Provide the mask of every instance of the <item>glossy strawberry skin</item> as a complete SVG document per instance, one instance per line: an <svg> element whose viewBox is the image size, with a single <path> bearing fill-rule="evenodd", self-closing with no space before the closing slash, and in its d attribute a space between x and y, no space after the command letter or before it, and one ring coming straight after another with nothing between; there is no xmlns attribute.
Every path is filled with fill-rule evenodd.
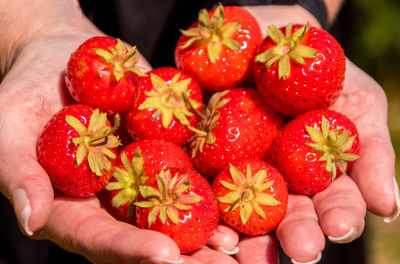
<svg viewBox="0 0 400 264"><path fill-rule="evenodd" d="M117 40L111 37L97 36L89 39L82 43L71 55L66 68L66 74L65 79L67 87L72 97L79 103L88 105L94 108L99 108L101 111L111 113L120 113L126 111L132 106L136 99L137 95L137 89L139 78L134 72L127 72L118 82L113 73L114 66L98 55L96 53L94 49L102 49L106 50L117 45Z"/></svg>
<svg viewBox="0 0 400 264"><path fill-rule="evenodd" d="M140 152L143 157L143 168L145 177L149 177L159 172L163 169L178 168L182 168L193 169L193 166L189 157L179 146L171 142L163 140L151 139L153 140L139 140L128 145L122 149L116 161L115 166L123 169L124 167L121 160L121 154L125 153L129 161L133 160L136 150L140 151ZM110 191L104 190L100 195L102 203L110 214L120 221L135 223L135 213L131 214L129 211L129 202L117 208L112 206L111 202L112 198L119 193L119 190L114 190ZM111 177L110 182L116 181L115 177Z"/></svg>
<svg viewBox="0 0 400 264"><path fill-rule="evenodd" d="M95 194L102 190L112 176L113 171L104 171L102 176L97 176L90 168L86 158L78 167L75 167L76 161L76 156L77 148L71 140L80 135L71 126L66 123L65 118L68 114L78 118L87 127L93 111L91 107L84 105L77 104L64 107L50 119L44 128L37 142L37 154L38 160L47 173L54 188L68 195L78 197L87 197ZM116 149L109 149L116 155L117 155ZM110 160L114 164L115 160ZM111 127L110 123L107 124Z"/></svg>
<svg viewBox="0 0 400 264"><path fill-rule="evenodd" d="M150 71L146 77L141 77L138 99L130 110L125 113L124 120L125 128L134 140L153 139L162 139L170 141L180 146L185 145L193 133L186 125L181 124L177 118L173 116L171 123L168 128L164 128L162 124L162 116L155 120L154 115L157 109L152 108L140 109L138 108L149 97L144 93L154 91L154 88L151 82L150 75L152 74L156 74L167 82L170 82L173 77L177 74L181 74L179 81L190 78L191 81L188 87L192 92L189 98L199 103L200 105L197 109L200 113L203 103L202 92L200 86L190 77L176 68L170 67L162 67ZM196 127L199 120L197 115L193 114L192 116L187 117L191 126Z"/></svg>
<svg viewBox="0 0 400 264"><path fill-rule="evenodd" d="M274 230L284 217L287 210L288 202L288 191L285 180L278 170L266 162L261 160L245 160L232 163L239 171L245 175L246 173L247 166L250 166L254 174L264 167L267 169L267 176L264 182L274 181L274 185L262 192L270 195L281 203L278 205L260 205L266 216L266 220L261 217L253 210L248 221L244 224L242 223L238 209L228 212L224 211L228 208L229 204L218 202L219 213L222 220L236 230L244 234L253 236L256 235L262 235ZM223 186L220 181L225 181L233 184L234 183L229 171L229 166L226 166L217 176L214 181L212 186L217 198L218 197L223 197L231 191L224 186Z"/></svg>
<svg viewBox="0 0 400 264"><path fill-rule="evenodd" d="M246 113L250 116L253 121L255 125L259 130L259 134L262 140L262 146L265 150L257 158L263 159L266 157L267 151L274 139L278 136L284 125L284 120L283 116L268 106L261 98L259 94L255 89L251 88L241 88L230 89L230 92L223 97L229 99L229 101L224 107L232 108L236 108Z"/></svg>
<svg viewBox="0 0 400 264"><path fill-rule="evenodd" d="M204 144L202 152L197 151L196 155L192 158L192 162L196 169L208 176L210 180L218 174L220 170L230 162L262 156L264 152L264 148L262 146L262 140L259 133L258 127L254 124L253 120L249 115L242 111L233 107L224 107L218 111L220 115L217 126L212 130L216 139L214 144L206 143ZM190 153L193 151L192 147Z"/></svg>
<svg viewBox="0 0 400 264"><path fill-rule="evenodd" d="M211 91L218 91L223 90L237 86L251 79L252 75L252 65L257 47L262 42L262 33L259 25L255 18L247 11L244 8L236 6L225 6L224 11L225 19L223 24L240 21L242 22L241 26L238 31L233 34L232 39L236 40L240 45L240 49L236 51L223 47L221 53L215 63L211 63L208 58L207 51L207 46L204 44L197 44L185 49L181 48L188 39L186 36L181 36L178 41L175 50L175 61L178 68L192 77L205 89ZM214 13L215 9L208 11L210 17ZM197 21L188 28L197 27Z"/></svg>
<svg viewBox="0 0 400 264"><path fill-rule="evenodd" d="M265 63L258 62L254 63L254 77L257 88L265 101L274 109L279 112L289 116L296 116L307 111L326 108L335 102L339 95L343 87L345 68L345 57L344 52L339 43L328 33L321 29L310 27L301 41L300 44L316 49L316 58L312 59L305 59L305 64L303 65L291 60L290 76L286 79L279 79L278 74L278 63L273 63L269 70L266 67ZM270 37L266 37L258 49L257 55L275 46ZM298 29L303 25L293 25L292 32ZM285 27L279 29L284 33Z"/></svg>
<svg viewBox="0 0 400 264"><path fill-rule="evenodd" d="M305 113L292 120L284 127L283 131L269 150L273 166L277 168L282 174L287 182L289 191L292 193L302 194L311 196L325 189L332 182L332 174L326 171L326 162L319 161L322 155L322 152L314 151L312 147L306 145L306 143L313 143L305 128L306 125L313 126L315 122L320 126L323 115L328 121L331 129L338 129L340 135L345 130L349 130L349 136L356 136L351 149L347 152L359 155L360 143L357 128L351 120L343 114L330 110L316 110ZM347 172L349 172L355 161L347 162ZM337 176L341 176L341 172L337 170Z"/></svg>
<svg viewBox="0 0 400 264"><path fill-rule="evenodd" d="M188 174L187 182L190 181L190 187L182 194L199 195L203 199L194 204L191 204L192 209L183 210L179 210L179 223L175 224L168 219L164 225L159 218L149 227L147 221L148 215L151 209L147 208L136 207L136 217L138 227L157 231L163 233L173 239L179 247L182 254L189 253L201 248L206 244L219 220L217 204L213 190L205 178L200 175L197 171L189 169L171 169L171 174L179 173L181 175ZM144 185L158 189L155 177L150 177ZM143 201L144 199L140 194L137 201Z"/></svg>

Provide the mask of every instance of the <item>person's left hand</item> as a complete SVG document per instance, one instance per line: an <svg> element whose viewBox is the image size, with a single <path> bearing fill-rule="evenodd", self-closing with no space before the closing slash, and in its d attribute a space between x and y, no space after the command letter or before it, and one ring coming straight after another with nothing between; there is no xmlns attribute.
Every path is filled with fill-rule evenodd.
<svg viewBox="0 0 400 264"><path fill-rule="evenodd" d="M276 236L284 252L296 263L317 263L321 257L321 253L325 246L325 235L332 243L348 243L360 237L365 227L365 218L367 207L372 213L383 217L384 222L391 222L398 217L400 204L398 187L395 177L394 163L395 157L387 125L387 103L384 91L373 79L347 59L344 89L338 101L330 108L346 115L355 122L358 129L361 143L360 157L351 169L350 176L341 176L336 179L323 191L311 197L299 195L290 195L287 214L276 230ZM276 240L269 235L265 236L241 239L238 246L240 250L237 257L240 264L254 263L255 259L264 264L277 263L276 253Z"/></svg>

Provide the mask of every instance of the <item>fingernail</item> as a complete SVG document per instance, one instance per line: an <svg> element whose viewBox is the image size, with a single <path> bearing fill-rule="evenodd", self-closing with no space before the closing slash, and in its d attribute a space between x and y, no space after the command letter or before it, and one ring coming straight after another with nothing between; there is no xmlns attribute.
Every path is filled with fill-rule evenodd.
<svg viewBox="0 0 400 264"><path fill-rule="evenodd" d="M20 224L24 230L27 235L32 236L33 232L29 229L29 224L28 226L30 216L31 214L31 208L29 199L27 197L26 192L22 189L19 189L15 190L12 196L12 200L16 216Z"/></svg>
<svg viewBox="0 0 400 264"><path fill-rule="evenodd" d="M383 219L385 223L390 223L397 219L400 213L400 201L399 188L395 177L393 177L393 183L394 187L395 199L396 207L394 211L391 216L385 217Z"/></svg>
<svg viewBox="0 0 400 264"><path fill-rule="evenodd" d="M321 259L322 256L321 251L318 256L315 259L308 262L299 262L294 260L293 258L291 259L292 263L297 264L313 264L318 263Z"/></svg>
<svg viewBox="0 0 400 264"><path fill-rule="evenodd" d="M357 236L357 232L356 228L352 227L347 233L342 236L338 237L328 236L328 238L331 242L336 243L348 243L354 240Z"/></svg>
<svg viewBox="0 0 400 264"><path fill-rule="evenodd" d="M184 259L182 258L180 258L176 261L167 260L157 257L153 257L145 259L144 259L140 261L140 264L180 264L184 263Z"/></svg>
<svg viewBox="0 0 400 264"><path fill-rule="evenodd" d="M230 255L234 255L238 253L239 252L239 248L237 247L235 247L235 248L231 250L227 250L222 247L218 247L218 251L220 251L226 254Z"/></svg>

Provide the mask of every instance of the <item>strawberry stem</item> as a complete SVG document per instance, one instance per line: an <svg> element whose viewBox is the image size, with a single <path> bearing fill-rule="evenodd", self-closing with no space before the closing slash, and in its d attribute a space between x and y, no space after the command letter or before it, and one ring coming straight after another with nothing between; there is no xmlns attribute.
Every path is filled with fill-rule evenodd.
<svg viewBox="0 0 400 264"><path fill-rule="evenodd" d="M195 108L192 103L188 97L186 93L182 92L182 96L187 107L193 111L201 120L205 120L206 118L206 116L205 116L196 109Z"/></svg>
<svg viewBox="0 0 400 264"><path fill-rule="evenodd" d="M112 128L110 129L106 129L104 133L96 137L90 138L88 139L87 143L90 145L95 146L97 141L99 141L105 138L106 138L115 132L118 128L120 124L120 117L117 113L114 118L114 124ZM99 145L105 144L106 140L105 142L98 144Z"/></svg>

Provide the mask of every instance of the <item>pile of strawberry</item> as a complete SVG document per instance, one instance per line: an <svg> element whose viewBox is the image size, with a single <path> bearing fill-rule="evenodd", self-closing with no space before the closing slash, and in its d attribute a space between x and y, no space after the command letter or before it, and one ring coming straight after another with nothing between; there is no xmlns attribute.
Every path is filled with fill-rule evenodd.
<svg viewBox="0 0 400 264"><path fill-rule="evenodd" d="M53 116L38 139L37 148L38 160L48 174L55 189L68 195L79 197L98 196L107 210L117 219L164 233L175 240L183 254L200 248L206 243L220 219L243 234L252 235L264 234L275 229L286 213L289 192L311 196L325 189L334 178L349 171L359 152L359 140L355 125L345 115L326 109L338 98L343 86L345 67L345 56L338 42L325 31L308 25L288 25L279 29L270 25L267 38L262 39L260 27L254 17L241 7L221 5L211 11L201 10L197 21L182 33L175 50L176 67L163 67L144 73L136 66L139 56L136 47L129 49L119 40L104 36L88 39L71 56L66 69L66 82L68 90L77 103L65 107Z"/></svg>

